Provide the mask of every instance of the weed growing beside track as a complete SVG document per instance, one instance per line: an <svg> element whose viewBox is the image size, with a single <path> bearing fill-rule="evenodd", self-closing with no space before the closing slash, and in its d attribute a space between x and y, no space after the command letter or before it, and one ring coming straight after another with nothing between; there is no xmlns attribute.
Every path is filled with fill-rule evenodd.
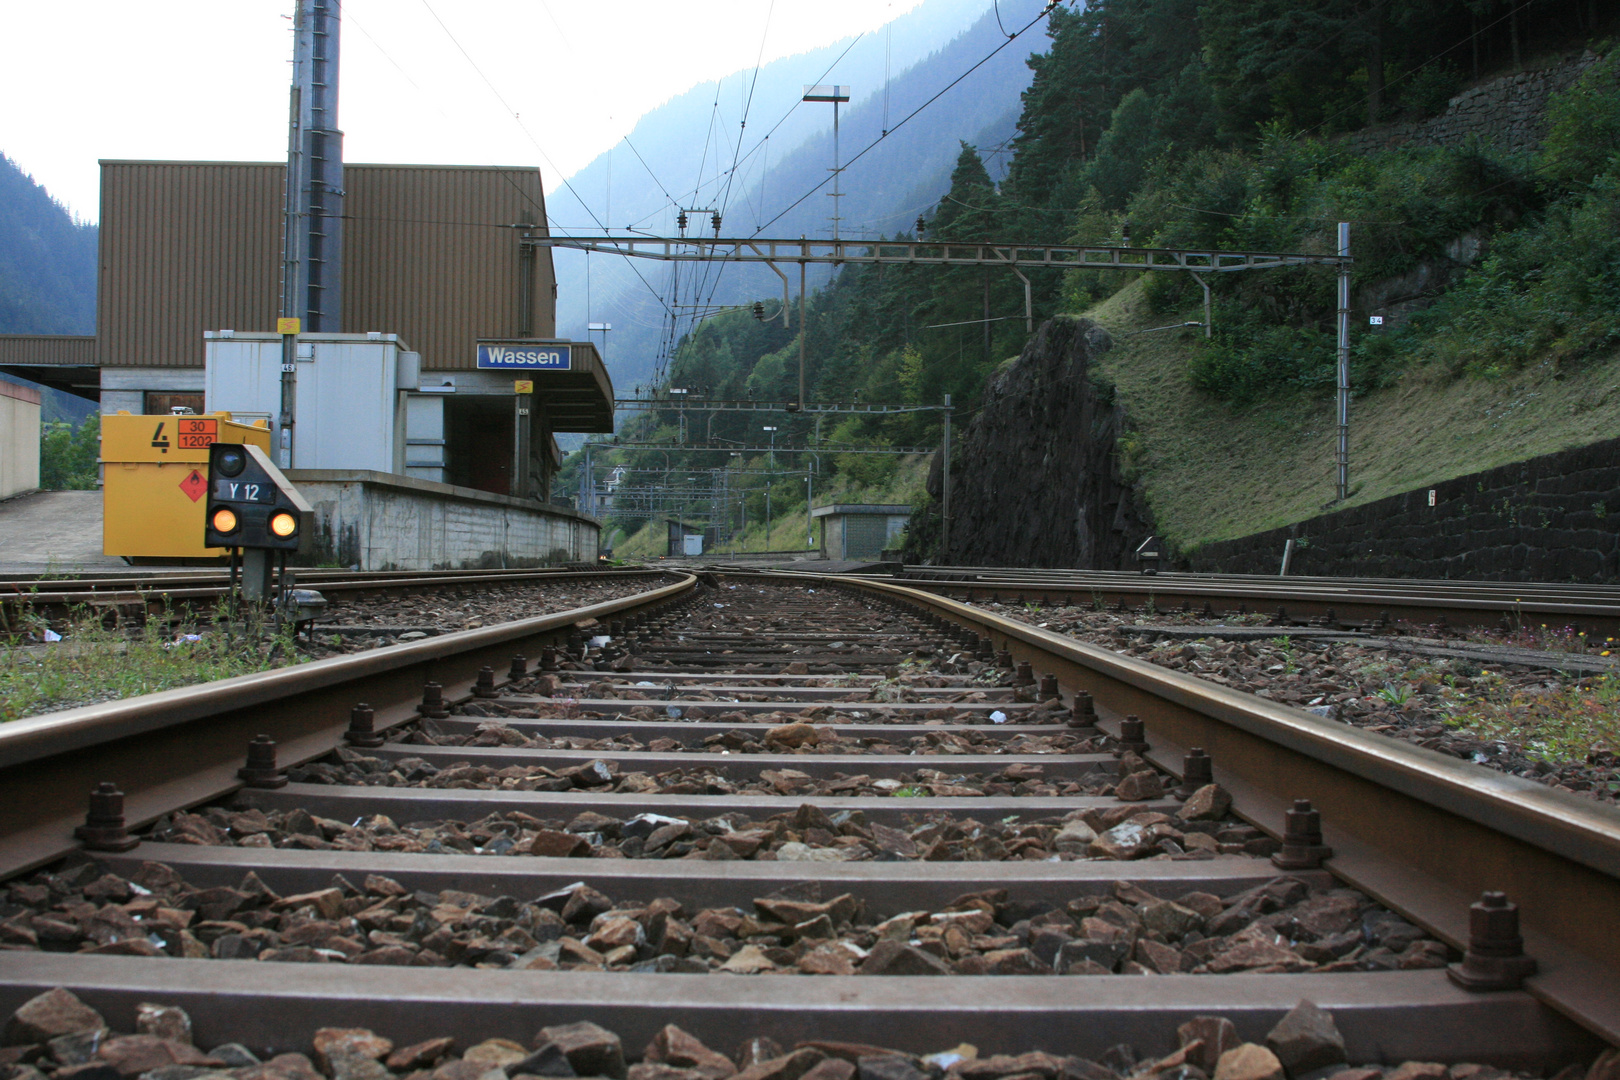
<svg viewBox="0 0 1620 1080"><path fill-rule="evenodd" d="M1275 637L1223 641L1221 633L1265 624L1268 617L1256 614L1213 621L1182 614L1121 613L1078 607L1028 608L1022 604L977 604L999 614L1213 682L1556 787L1606 801L1620 800L1620 673L1581 674L1558 670L1557 665L1586 656L1606 668L1611 664L1597 644L1571 649L1585 638L1543 627L1522 629L1510 634L1450 638L1434 627L1404 627L1405 638L1318 640L1301 631ZM1504 651L1502 662L1412 653L1386 643L1405 639L1430 652L1485 646ZM1184 634L1155 642L1152 627L1184 629L1208 624L1209 638L1190 639ZM1546 666L1531 661L1537 651L1547 654Z"/></svg>
<svg viewBox="0 0 1620 1080"><path fill-rule="evenodd" d="M596 579L459 587L399 596L351 597L335 591L314 632L295 635L289 625L277 628L267 614L247 619L227 600L209 612L166 607L159 613L129 616L111 609L86 605L71 609L65 618L50 619L25 608L10 626L0 625L0 721L142 695L564 610L644 591L647 578Z"/></svg>
<svg viewBox="0 0 1620 1080"><path fill-rule="evenodd" d="M0 640L0 722L281 667L301 660L289 627L278 631L260 620L233 624L230 611L221 611L217 621L175 617L149 618L139 625L104 626L102 612L82 607L58 630L52 630L39 617L28 616L17 632Z"/></svg>
<svg viewBox="0 0 1620 1080"><path fill-rule="evenodd" d="M1554 762L1620 755L1620 677L1611 675L1542 687L1519 687L1504 674L1486 670L1475 681L1486 690L1457 702L1446 726L1478 736L1521 745L1531 754L1545 761ZM1605 784L1611 796L1620 798L1620 780L1610 780Z"/></svg>

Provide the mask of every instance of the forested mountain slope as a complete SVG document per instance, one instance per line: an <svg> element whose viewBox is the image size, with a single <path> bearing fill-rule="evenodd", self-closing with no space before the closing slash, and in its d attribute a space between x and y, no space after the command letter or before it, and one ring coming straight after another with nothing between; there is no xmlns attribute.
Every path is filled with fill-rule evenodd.
<svg viewBox="0 0 1620 1080"><path fill-rule="evenodd" d="M632 228L654 235L674 235L678 208L719 210L726 236L828 237L833 200L811 190L827 181L833 157L830 104L797 103L805 83L847 84L853 101L840 107L842 236L886 236L908 226L940 197L961 138L992 146L1013 136L1021 91L1031 77L1024 61L1039 42L1038 27L1010 44L999 27L1021 28L1037 17L1044 0L927 0L914 11L860 40L777 61L762 68L756 84L752 69L694 89L643 118L625 143L597 160L548 197L548 217L569 232ZM691 305L743 304L759 295L781 295L779 278L763 267L684 267L599 256L581 254L559 249L555 255L559 281L558 332L583 339L587 321L612 323L607 359L617 386L628 390L649 379L674 346L666 303L680 312L679 334L691 328ZM691 232L710 233L708 213L695 214ZM814 267L812 284L825 282L826 267ZM943 89L939 102L905 119ZM980 60L983 64L945 91ZM747 127L738 128L747 104Z"/></svg>
<svg viewBox="0 0 1620 1080"><path fill-rule="evenodd" d="M1335 0L1305 7L1276 0L1099 0L1084 10L1055 9L1045 52L1034 58L1005 177L993 177L974 147L960 146L949 192L924 216L925 239L1124 244L1259 251L1333 251L1337 222L1350 221L1353 255L1352 416L1355 502L1449 475L1591 437L1606 424L1620 316L1620 59L1608 50L1616 16L1583 0L1537 0L1527 5L1434 0L1392 5ZM1126 418L1117 449L1163 530L1184 547L1312 514L1330 500L1335 301L1332 271L1296 269L1219 276L1213 282L1213 335L1158 328L1203 317L1197 284L1183 275L1089 271L1033 275L1036 317L1090 311L1116 338L1089 377L1109 381ZM814 299L805 346L814 398L936 402L951 392L965 422L991 371L1025 345L1021 286L1006 272L925 267L847 268ZM736 315L707 322L681 344L670 382L722 395L776 396L797 383L798 333ZM1508 124L1490 115L1397 146L1378 134L1424 130L1460 90L1502 85L1508 106L1533 108L1534 139L1495 137ZM849 421L819 433L830 442L924 446L939 438L934 413ZM831 469L880 481L888 458L828 454ZM777 441L815 439L813 420L788 416ZM674 436L673 413L641 420L637 433ZM1556 91L1528 105L1521 88L1549 85L1536 71L1557 72ZM730 439L748 435L741 417L717 417L712 429ZM701 467L702 455L675 450L671 468ZM1232 473L1253 460L1253 483ZM778 501L797 490L783 479Z"/></svg>
<svg viewBox="0 0 1620 1080"><path fill-rule="evenodd" d="M4 154L0 152L0 334L87 334L94 333L97 231L94 225L76 223L66 209Z"/></svg>

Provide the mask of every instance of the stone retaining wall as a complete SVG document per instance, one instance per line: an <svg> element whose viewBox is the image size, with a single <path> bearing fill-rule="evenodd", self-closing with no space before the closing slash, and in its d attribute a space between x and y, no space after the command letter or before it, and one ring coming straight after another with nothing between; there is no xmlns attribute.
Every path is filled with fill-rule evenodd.
<svg viewBox="0 0 1620 1080"><path fill-rule="evenodd" d="M1297 539L1290 574L1620 583L1620 438L1491 469L1250 536L1206 545L1176 561L1180 568L1206 572L1277 574L1287 538Z"/></svg>
<svg viewBox="0 0 1620 1080"><path fill-rule="evenodd" d="M1467 90L1452 98L1443 114L1428 119L1366 128L1341 137L1342 144L1360 153L1407 144L1454 146L1476 135L1493 143L1501 151L1524 152L1538 149L1546 134L1545 112L1549 96L1570 86L1599 57L1588 51L1539 70L1514 73Z"/></svg>

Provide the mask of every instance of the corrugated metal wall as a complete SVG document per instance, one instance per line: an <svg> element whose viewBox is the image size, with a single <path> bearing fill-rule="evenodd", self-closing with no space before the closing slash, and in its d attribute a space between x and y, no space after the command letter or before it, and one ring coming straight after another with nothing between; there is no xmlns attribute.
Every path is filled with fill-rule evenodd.
<svg viewBox="0 0 1620 1080"><path fill-rule="evenodd" d="M105 161L102 166L97 362L103 366L183 367L203 365L203 331L219 329L273 330L279 301L281 212L285 169L281 164Z"/></svg>
<svg viewBox="0 0 1620 1080"><path fill-rule="evenodd" d="M347 165L343 330L397 332L423 356L423 366L435 369L471 369L476 365L475 340L516 336L520 320L518 231L509 226L523 218L542 224L546 221L540 174L534 169L367 165ZM554 336L553 270L548 249L540 249L534 270L533 337Z"/></svg>
<svg viewBox="0 0 1620 1080"><path fill-rule="evenodd" d="M96 337L90 336L44 335L0 335L0 364L31 365L90 366L95 364Z"/></svg>
<svg viewBox="0 0 1620 1080"><path fill-rule="evenodd" d="M279 163L103 162L97 362L103 366L202 367L204 330L273 330L279 313L281 221L285 168ZM507 167L392 166L347 164L343 331L399 333L433 370L474 368L476 338L516 337L519 323L519 242L512 224L524 216L546 222L539 170ZM535 259L533 336L554 335L553 271L548 249Z"/></svg>

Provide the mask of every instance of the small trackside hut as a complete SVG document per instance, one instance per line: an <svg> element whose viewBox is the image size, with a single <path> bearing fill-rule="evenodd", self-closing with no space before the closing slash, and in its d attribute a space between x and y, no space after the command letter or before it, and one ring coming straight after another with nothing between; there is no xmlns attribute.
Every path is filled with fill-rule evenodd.
<svg viewBox="0 0 1620 1080"><path fill-rule="evenodd" d="M834 560L856 560L877 558L887 549L895 547L909 520L912 508L905 504L830 504L812 509L811 517L821 523L819 545L821 557Z"/></svg>

